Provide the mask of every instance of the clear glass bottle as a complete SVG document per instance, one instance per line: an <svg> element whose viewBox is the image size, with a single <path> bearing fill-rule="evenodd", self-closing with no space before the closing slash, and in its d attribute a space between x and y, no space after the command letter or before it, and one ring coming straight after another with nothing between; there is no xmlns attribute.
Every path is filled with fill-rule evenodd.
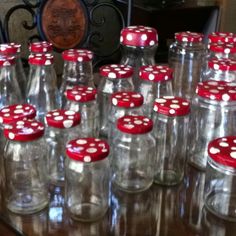
<svg viewBox="0 0 236 236"><path fill-rule="evenodd" d="M144 66L140 67L139 74L139 79L138 84L137 91L143 95L144 99L144 104L143 109L145 117L146 116L151 117L154 102L155 98L157 98L161 96L168 96L173 95L172 83L173 75L173 70L167 66L161 65L154 65L152 66Z"/></svg>
<svg viewBox="0 0 236 236"><path fill-rule="evenodd" d="M99 133L99 112L97 100L97 90L94 88L86 86L75 86L71 89L66 90L66 96L67 100L65 105L65 109L73 110L77 112L80 112L81 116L80 133L82 138L83 137L98 137Z"/></svg>
<svg viewBox="0 0 236 236"><path fill-rule="evenodd" d="M190 104L187 100L177 97L165 96L156 99L154 103L153 112L153 118L154 126L153 133L156 140L156 156L155 171L154 182L158 184L165 185L170 185L168 186L179 184L182 180L184 176L184 170L186 158L188 129L190 108Z"/></svg>
<svg viewBox="0 0 236 236"><path fill-rule="evenodd" d="M120 64L131 65L134 69L134 74L133 81L136 88L136 84L137 86L139 67L146 65L155 65L155 56L156 50L158 46L158 35L156 29L150 27L144 26L138 25L140 26L130 26L125 28L121 30L120 41L121 46L122 44L122 56Z"/></svg>
<svg viewBox="0 0 236 236"><path fill-rule="evenodd" d="M108 116L110 104L110 98L112 93L122 91L132 91L134 90L134 86L132 80L133 72L133 68L129 66L122 65L116 64L112 64L110 65L106 65L101 67L100 70L100 76L102 77L98 88L98 99L100 115L100 136L106 138L108 137Z"/></svg>
<svg viewBox="0 0 236 236"><path fill-rule="evenodd" d="M236 136L228 136L216 139L210 142L208 146L208 155L206 173L205 192L204 190L205 205L208 210L215 215L219 217L227 220L236 221L236 188L235 184L236 178Z"/></svg>
<svg viewBox="0 0 236 236"><path fill-rule="evenodd" d="M190 100L194 94L194 92L198 82L200 82L201 75L202 71L202 67L205 65L205 61L206 51L205 46L203 42L203 35L200 33L185 31L187 32L181 32L175 33L175 42L170 45L168 59L169 65L174 71L174 79L173 83L174 91L174 95L185 98Z"/></svg>
<svg viewBox="0 0 236 236"><path fill-rule="evenodd" d="M49 179L52 184L60 185L64 184L65 176L64 172L65 152L67 142L73 139L80 137L80 125L81 118L80 113L70 110L54 110L47 113L45 117L45 123L47 126L45 137L47 141L48 147L48 155L47 153Z"/></svg>
<svg viewBox="0 0 236 236"><path fill-rule="evenodd" d="M208 41L209 45L211 43L235 43L236 41L236 34L231 32L213 32L208 35Z"/></svg>
<svg viewBox="0 0 236 236"><path fill-rule="evenodd" d="M46 151L45 153L46 146L43 138L41 138L44 133L44 127L42 123L35 120L20 120L4 128L4 134L8 141L6 143L4 155L4 163L6 182L5 184L6 188L5 196L6 206L12 212L20 214L31 214L40 211L48 205L49 200L48 196L46 162Z"/></svg>
<svg viewBox="0 0 236 236"><path fill-rule="evenodd" d="M31 104L34 105L37 111L37 119L44 123L44 117L48 111L54 110L60 108L60 99L59 92L57 86L57 79L55 71L53 65L53 56L50 54L35 54L29 56L30 71L28 81L26 95L26 101Z"/></svg>
<svg viewBox="0 0 236 236"><path fill-rule="evenodd" d="M95 221L102 217L108 211L109 197L109 181L110 177L109 162L109 146L104 140L93 138L81 138L70 141L67 146L66 151L68 157L65 163L65 176L66 180L65 185L65 203L69 213L73 219L81 221Z"/></svg>
<svg viewBox="0 0 236 236"><path fill-rule="evenodd" d="M235 134L236 130L236 87L235 83L229 83L222 81L214 81L210 80L208 81L200 82L197 87L196 91L196 95L192 101L192 106L190 118L190 126L188 138L188 159L191 164L200 169L204 170L206 166L207 162L207 146L210 141L218 137L231 135Z"/></svg>
<svg viewBox="0 0 236 236"><path fill-rule="evenodd" d="M128 192L139 192L143 191L147 189L152 185L154 176L155 151L156 147L155 139L151 133L153 126L153 122L148 118L144 116L123 116L117 120L117 128L114 134L114 137L112 145L112 155L113 153L112 162L112 179L115 185L121 189Z"/></svg>
<svg viewBox="0 0 236 236"><path fill-rule="evenodd" d="M94 88L95 87L93 77L93 70L92 63L93 55L92 51L91 51L84 49L70 49L63 52L62 55L64 62L64 66L62 78L62 83L60 88L60 92L62 97L62 108L66 102L66 98L65 98L64 94L67 89L70 89L75 86L80 85L89 86Z"/></svg>
<svg viewBox="0 0 236 236"><path fill-rule="evenodd" d="M53 49L52 43L45 41L40 41L36 42L31 42L29 45L29 52L32 54L43 54L52 53Z"/></svg>

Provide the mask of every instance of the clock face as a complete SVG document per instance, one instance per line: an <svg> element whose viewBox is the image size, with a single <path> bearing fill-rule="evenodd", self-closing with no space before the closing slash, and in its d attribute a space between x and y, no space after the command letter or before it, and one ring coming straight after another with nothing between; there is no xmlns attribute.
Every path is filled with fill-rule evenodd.
<svg viewBox="0 0 236 236"><path fill-rule="evenodd" d="M66 49L73 48L81 44L86 36L87 30L87 13L84 6L81 1L77 0L47 0L41 9L41 19L40 17L41 24L41 29L46 39L52 43L55 48L62 49Z"/></svg>

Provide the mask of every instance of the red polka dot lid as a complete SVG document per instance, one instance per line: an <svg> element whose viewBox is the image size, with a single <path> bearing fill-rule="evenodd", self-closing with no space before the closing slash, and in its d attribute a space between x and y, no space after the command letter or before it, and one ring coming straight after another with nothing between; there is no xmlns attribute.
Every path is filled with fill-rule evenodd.
<svg viewBox="0 0 236 236"><path fill-rule="evenodd" d="M0 57L0 67L10 66L15 64L16 62L15 61L15 57L11 56L2 56L4 57Z"/></svg>
<svg viewBox="0 0 236 236"><path fill-rule="evenodd" d="M150 65L148 66L141 66L139 70L139 77L144 80L152 81L157 82L162 81L166 81L172 79L173 79L173 69L169 68L168 66L160 65Z"/></svg>
<svg viewBox="0 0 236 236"><path fill-rule="evenodd" d="M49 65L53 64L54 58L53 60L53 55L51 54L32 54L29 56L29 60L28 60L30 64L35 65Z"/></svg>
<svg viewBox="0 0 236 236"><path fill-rule="evenodd" d="M168 116L184 116L189 114L190 112L190 102L184 99L179 97L168 96L165 96L155 99L153 110L158 113Z"/></svg>
<svg viewBox="0 0 236 236"><path fill-rule="evenodd" d="M45 41L42 41L38 42L32 42L29 46L29 51L32 53L47 53L52 52L53 48L52 43Z"/></svg>
<svg viewBox="0 0 236 236"><path fill-rule="evenodd" d="M116 64L112 64L110 65L106 65L101 67L100 70L100 75L106 77L114 79L116 78L120 79L121 78L128 78L132 76L133 74L133 68L131 66L125 65Z"/></svg>
<svg viewBox="0 0 236 236"><path fill-rule="evenodd" d="M234 43L212 43L208 44L208 49L213 52L218 53L222 53L227 54L236 53L236 44Z"/></svg>
<svg viewBox="0 0 236 236"><path fill-rule="evenodd" d="M216 162L225 166L236 168L236 136L227 136L229 137L224 137L218 138L210 142L208 146L208 156Z"/></svg>
<svg viewBox="0 0 236 236"><path fill-rule="evenodd" d="M236 42L236 34L229 32L212 32L212 33L208 35L209 43L216 43L223 42L228 43L226 42L232 43Z"/></svg>
<svg viewBox="0 0 236 236"><path fill-rule="evenodd" d="M6 124L19 120L27 119L31 119L35 118L36 114L36 110L32 105L28 104L14 104L16 105L11 105L3 107L0 111L0 123Z"/></svg>
<svg viewBox="0 0 236 236"><path fill-rule="evenodd" d="M21 49L21 45L16 43L8 43L4 44L0 44L0 54L9 55L13 55L19 53L20 53Z"/></svg>
<svg viewBox="0 0 236 236"><path fill-rule="evenodd" d="M44 127L43 123L39 122L35 120L19 120L4 127L4 135L7 139L24 142L29 141L31 141L39 138L43 136L44 132Z"/></svg>
<svg viewBox="0 0 236 236"><path fill-rule="evenodd" d="M94 88L86 86L76 86L71 89L66 90L66 98L69 100L79 102L87 102L95 100L97 96L97 90Z"/></svg>
<svg viewBox="0 0 236 236"><path fill-rule="evenodd" d="M93 55L92 51L84 49L67 49L69 50L65 50L62 54L62 56L65 61L80 62L87 61L91 61L93 59Z"/></svg>
<svg viewBox="0 0 236 236"><path fill-rule="evenodd" d="M122 117L117 120L117 128L122 132L130 134L142 134L147 133L151 131L153 127L153 123L152 120L144 116L136 116L128 115Z"/></svg>
<svg viewBox="0 0 236 236"><path fill-rule="evenodd" d="M139 107L143 105L143 96L139 93L131 91L126 91L128 92L119 92L113 93L111 97L111 101L113 105L119 107L130 108Z"/></svg>
<svg viewBox="0 0 236 236"><path fill-rule="evenodd" d="M74 160L88 163L93 162L99 161L105 159L109 154L109 146L106 141L96 138L81 138L70 141L67 145L66 150L66 153L69 158Z"/></svg>
<svg viewBox="0 0 236 236"><path fill-rule="evenodd" d="M210 81L206 81L198 83L196 90L197 95L211 100L223 101L227 102L228 101L236 101L236 83L228 83L224 81L218 81L208 80Z"/></svg>
<svg viewBox="0 0 236 236"><path fill-rule="evenodd" d="M175 38L177 41L184 42L188 42L197 43L202 42L202 41L204 37L204 35L200 33L187 31L185 32L179 32L175 33Z"/></svg>
<svg viewBox="0 0 236 236"><path fill-rule="evenodd" d="M236 61L235 59L221 58L217 59L219 58L213 58L209 60L208 64L209 68L216 70L225 71L236 71Z"/></svg>
<svg viewBox="0 0 236 236"><path fill-rule="evenodd" d="M49 126L56 128L60 128L62 129L66 128L70 128L80 124L81 118L80 113L76 112L72 110L61 110L57 109L59 110L55 110L48 112L45 118L45 123Z"/></svg>
<svg viewBox="0 0 236 236"><path fill-rule="evenodd" d="M156 29L150 27L144 26L130 26L121 30L120 43L124 45L133 46L144 47L153 46L158 44L158 35Z"/></svg>

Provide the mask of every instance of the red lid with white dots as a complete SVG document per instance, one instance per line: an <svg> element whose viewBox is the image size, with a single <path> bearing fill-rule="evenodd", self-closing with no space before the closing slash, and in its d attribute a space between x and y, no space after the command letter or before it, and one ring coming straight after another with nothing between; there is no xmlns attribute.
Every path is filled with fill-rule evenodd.
<svg viewBox="0 0 236 236"><path fill-rule="evenodd" d="M236 168L236 136L227 136L229 137L224 137L218 138L210 142L208 146L208 156L216 162L225 166Z"/></svg>
<svg viewBox="0 0 236 236"><path fill-rule="evenodd" d="M109 146L106 141L96 138L81 138L70 141L67 145L66 148L66 153L69 158L74 160L88 163L93 162L99 161L105 159L109 154Z"/></svg>
<svg viewBox="0 0 236 236"><path fill-rule="evenodd" d="M227 71L236 71L236 61L235 59L223 58L213 58L209 60L208 64L209 68L216 70Z"/></svg>
<svg viewBox="0 0 236 236"><path fill-rule="evenodd" d="M65 61L80 62L87 61L91 61L93 59L93 55L92 51L84 49L67 49L69 50L65 50L62 54L62 56Z"/></svg>
<svg viewBox="0 0 236 236"><path fill-rule="evenodd" d="M131 66L125 65L116 64L112 64L110 65L106 65L101 67L100 70L100 75L106 77L115 79L116 78L120 79L121 78L128 78L132 76L133 74L133 68Z"/></svg>
<svg viewBox="0 0 236 236"><path fill-rule="evenodd" d="M120 43L124 45L133 46L144 47L153 46L157 44L158 44L158 35L156 29L152 28L153 27L141 26L130 26L121 30Z"/></svg>
<svg viewBox="0 0 236 236"><path fill-rule="evenodd" d="M136 92L130 91L126 91L128 92L119 92L113 93L111 97L111 101L113 105L119 107L130 108L139 107L143 105L143 99L144 101L142 94Z"/></svg>
<svg viewBox="0 0 236 236"><path fill-rule="evenodd" d="M168 96L165 96L155 99L153 110L158 113L168 116L184 116L189 114L190 112L190 102L184 99L179 97Z"/></svg>
<svg viewBox="0 0 236 236"><path fill-rule="evenodd" d="M209 43L215 43L224 42L228 43L226 42L232 43L236 42L236 34L229 32L212 32L212 33L208 35Z"/></svg>
<svg viewBox="0 0 236 236"><path fill-rule="evenodd" d="M11 105L3 107L0 111L0 123L6 124L19 120L27 119L31 119L35 118L36 114L36 110L32 105L28 104L14 104L16 105Z"/></svg>
<svg viewBox="0 0 236 236"><path fill-rule="evenodd" d="M212 43L208 44L208 49L213 52L218 53L226 53L224 54L236 53L236 44L234 43L224 43L220 42L222 43Z"/></svg>
<svg viewBox="0 0 236 236"><path fill-rule="evenodd" d="M66 90L66 96L68 100L79 102L87 102L95 100L97 96L97 90L94 88L86 86L75 86L71 89Z"/></svg>
<svg viewBox="0 0 236 236"><path fill-rule="evenodd" d="M0 54L9 55L13 55L19 53L20 53L21 49L21 45L16 43L8 43L4 44L0 44Z"/></svg>
<svg viewBox="0 0 236 236"><path fill-rule="evenodd" d="M184 42L188 42L197 43L202 42L202 41L204 37L204 35L200 33L196 32L193 32L187 31L185 32L179 32L175 33L175 38L177 41Z"/></svg>
<svg viewBox="0 0 236 236"><path fill-rule="evenodd" d="M236 101L236 83L230 82L221 81L217 81L209 80L210 81L206 81L198 83L196 90L196 93L200 96L209 99L219 101Z"/></svg>
<svg viewBox="0 0 236 236"><path fill-rule="evenodd" d="M65 128L70 128L80 124L81 118L80 113L76 112L72 110L61 110L57 109L59 110L55 110L48 112L45 118L45 123L46 121L47 125L52 127L64 129Z"/></svg>
<svg viewBox="0 0 236 236"><path fill-rule="evenodd" d="M32 53L47 53L52 52L53 48L52 43L45 41L42 41L38 42L32 42L29 46L29 51Z"/></svg>
<svg viewBox="0 0 236 236"><path fill-rule="evenodd" d="M15 64L16 62L15 61L15 57L11 56L2 56L4 57L0 57L0 67L10 66Z"/></svg>
<svg viewBox="0 0 236 236"><path fill-rule="evenodd" d="M25 142L34 140L39 138L43 136L44 132L44 127L43 123L40 122L35 120L19 120L4 127L4 135L6 138L11 140Z"/></svg>
<svg viewBox="0 0 236 236"><path fill-rule="evenodd" d="M51 54L32 54L29 56L29 60L28 60L30 64L37 65L49 65L53 64L53 55Z"/></svg>
<svg viewBox="0 0 236 236"><path fill-rule="evenodd" d="M139 70L139 77L144 80L152 81L157 82L162 81L166 81L172 79L173 79L173 69L170 68L170 67L162 65L150 65L148 66L141 66Z"/></svg>
<svg viewBox="0 0 236 236"><path fill-rule="evenodd" d="M152 120L147 117L143 116L136 116L129 115L121 117L117 121L117 128L122 132L130 134L143 134L147 133L151 131L153 127L153 123Z"/></svg>

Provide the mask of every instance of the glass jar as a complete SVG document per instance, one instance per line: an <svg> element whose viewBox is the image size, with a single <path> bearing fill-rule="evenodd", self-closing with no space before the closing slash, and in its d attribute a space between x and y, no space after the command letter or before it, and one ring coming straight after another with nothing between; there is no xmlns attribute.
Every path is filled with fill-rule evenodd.
<svg viewBox="0 0 236 236"><path fill-rule="evenodd" d="M66 90L66 96L67 100L65 105L65 109L73 110L77 112L80 112L81 116L81 120L80 129L81 137L98 137L99 133L99 112L97 100L97 90L91 87L83 86L75 86L71 89Z"/></svg>
<svg viewBox="0 0 236 236"><path fill-rule="evenodd" d="M48 146L48 153L47 157L48 163L47 167L48 167L49 178L51 183L58 185L64 184L65 175L64 172L65 151L67 142L80 136L80 126L79 126L81 118L79 113L71 110L54 110L47 113L45 117L45 124L47 124L46 138Z"/></svg>
<svg viewBox="0 0 236 236"><path fill-rule="evenodd" d="M29 44L29 50L31 54L43 54L50 53L54 50L53 49L52 43L45 41L40 41L38 42L33 42Z"/></svg>
<svg viewBox="0 0 236 236"><path fill-rule="evenodd" d="M119 188L125 191L130 192L139 192L143 191L147 189L152 185L154 176L155 151L156 145L154 137L151 133L153 126L153 122L148 118L144 116L123 116L117 120L117 128L114 134L114 137L112 145L112 155L113 153L112 162L112 179L115 185Z"/></svg>
<svg viewBox="0 0 236 236"><path fill-rule="evenodd" d="M194 92L198 82L200 82L201 72L205 62L206 50L203 41L203 34L192 32L186 31L188 32L181 32L175 33L175 42L170 45L168 58L169 65L174 71L174 76L175 78L173 82L174 84L174 95L185 98L190 100L194 94Z"/></svg>
<svg viewBox="0 0 236 236"><path fill-rule="evenodd" d="M46 162L46 153L45 151L46 147L44 139L40 138L44 135L44 127L42 123L35 120L20 120L4 128L4 134L8 141L6 143L4 155L4 162L6 182L5 184L6 188L5 196L6 206L12 212L20 214L31 214L40 211L48 205L49 198L48 197Z"/></svg>
<svg viewBox="0 0 236 236"><path fill-rule="evenodd" d="M143 109L145 117L146 116L151 117L154 102L155 98L157 98L161 96L166 96L173 95L172 84L173 74L173 70L167 66L157 65L153 65L155 66L144 66L140 67L139 74L139 84L137 90L139 92L143 95L144 99L144 104Z"/></svg>
<svg viewBox="0 0 236 236"><path fill-rule="evenodd" d="M236 177L236 136L229 136L216 139L210 142L208 146L208 154L206 174L206 178L204 195L206 208L212 213L224 219L229 220L236 221L236 189L235 185Z"/></svg>
<svg viewBox="0 0 236 236"><path fill-rule="evenodd" d="M66 180L65 185L65 204L72 218L81 221L94 221L102 217L108 209L109 195L109 181L110 177L109 164L109 146L104 140L93 138L79 138L81 139L76 139L69 142L66 149L67 158L65 164L65 176Z"/></svg>
<svg viewBox="0 0 236 236"><path fill-rule="evenodd" d="M235 43L236 41L236 34L231 32L213 32L208 35L208 41L209 45L211 43Z"/></svg>
<svg viewBox="0 0 236 236"><path fill-rule="evenodd" d="M209 60L214 57L221 58L227 58L236 59L236 47L235 43L217 42L219 43L212 43L208 44L208 52L207 59Z"/></svg>
<svg viewBox="0 0 236 236"><path fill-rule="evenodd" d="M206 166L207 162L207 146L210 141L218 137L232 135L236 133L236 87L235 83L229 83L222 81L214 81L210 80L198 84L196 91L196 94L192 102L192 111L190 117L190 125L188 143L188 157L189 163L202 170L204 170Z"/></svg>
<svg viewBox="0 0 236 236"><path fill-rule="evenodd" d="M154 103L153 113L154 131L153 133L156 139L156 156L155 171L154 182L158 184L167 185L174 185L179 184L182 180L184 176L184 170L186 157L187 143L188 125L189 121L190 105L188 101L184 99L177 97L168 96L164 96L156 99Z"/></svg>
<svg viewBox="0 0 236 236"><path fill-rule="evenodd" d="M158 35L156 29L150 27L144 26L130 26L121 30L120 43L122 46L122 57L120 63L121 64L132 66L134 69L134 73L133 82L136 88L138 80L138 74L140 66L149 65L155 65L155 55L158 44Z"/></svg>
<svg viewBox="0 0 236 236"><path fill-rule="evenodd" d="M133 68L129 66L122 65L116 64L112 64L110 65L106 65L101 67L100 70L100 76L102 77L98 88L98 99L100 115L100 136L107 138L108 134L108 116L110 104L110 98L112 93L122 91L132 91L134 90L134 86L132 80L133 72Z"/></svg>
<svg viewBox="0 0 236 236"><path fill-rule="evenodd" d="M26 98L27 102L35 106L37 113L37 119L44 123L44 117L48 111L54 110L60 108L60 99L59 92L57 86L57 79L55 71L53 65L53 56L50 54L36 54L34 55L30 55L29 57L30 71L28 81L26 94Z"/></svg>

